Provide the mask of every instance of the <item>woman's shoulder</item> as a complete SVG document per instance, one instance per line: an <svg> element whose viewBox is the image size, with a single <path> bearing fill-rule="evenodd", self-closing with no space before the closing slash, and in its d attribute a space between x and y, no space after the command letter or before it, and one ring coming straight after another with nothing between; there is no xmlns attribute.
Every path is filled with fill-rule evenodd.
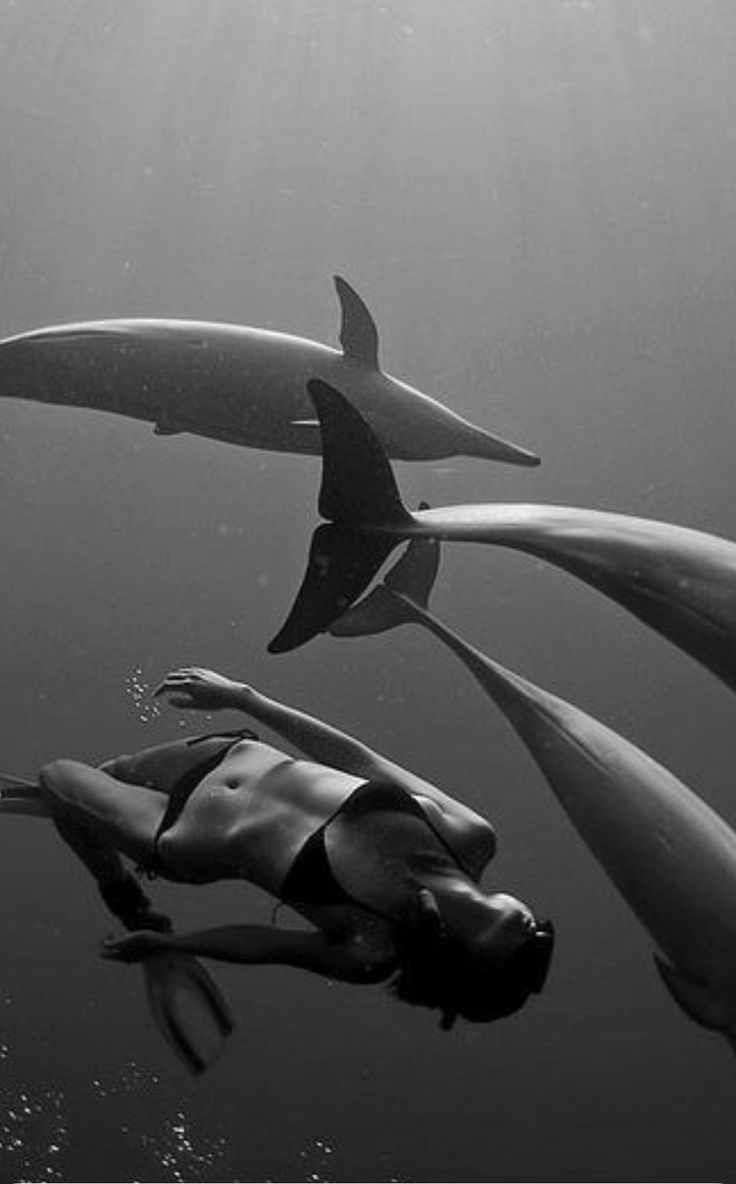
<svg viewBox="0 0 736 1184"><path fill-rule="evenodd" d="M478 878L495 855L497 843L495 829L485 818L468 810L460 814L450 813L434 800L419 794L414 797L422 809L429 825L438 833L467 870Z"/></svg>

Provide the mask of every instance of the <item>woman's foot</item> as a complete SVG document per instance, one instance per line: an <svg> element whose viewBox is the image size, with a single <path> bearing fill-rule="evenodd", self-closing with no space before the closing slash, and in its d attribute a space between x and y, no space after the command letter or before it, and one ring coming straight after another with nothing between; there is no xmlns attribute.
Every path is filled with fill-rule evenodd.
<svg viewBox="0 0 736 1184"><path fill-rule="evenodd" d="M130 931L146 929L162 932L170 932L173 927L169 917L152 909L150 901L138 882L132 875L126 873L125 876L114 878L105 883L99 883L100 892L107 907L123 924Z"/></svg>

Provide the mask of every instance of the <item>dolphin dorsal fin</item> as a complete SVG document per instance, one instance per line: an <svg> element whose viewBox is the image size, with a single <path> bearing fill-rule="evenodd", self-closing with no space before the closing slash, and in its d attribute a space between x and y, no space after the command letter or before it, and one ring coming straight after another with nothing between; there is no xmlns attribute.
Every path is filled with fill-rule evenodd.
<svg viewBox="0 0 736 1184"><path fill-rule="evenodd" d="M350 285L341 276L335 276L334 281L341 308L341 324L339 338L345 357L349 360L371 369L380 369L378 357L378 331L372 315L362 300Z"/></svg>
<svg viewBox="0 0 736 1184"><path fill-rule="evenodd" d="M722 1004L705 983L695 980L672 966L654 953L654 961L661 978L670 994L687 1016L696 1023L705 1028L719 1030L724 1027L726 1018Z"/></svg>

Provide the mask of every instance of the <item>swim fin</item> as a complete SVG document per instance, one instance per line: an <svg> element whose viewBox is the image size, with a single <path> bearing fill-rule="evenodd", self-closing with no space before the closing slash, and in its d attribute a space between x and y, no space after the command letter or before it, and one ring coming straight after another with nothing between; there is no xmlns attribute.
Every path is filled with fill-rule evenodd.
<svg viewBox="0 0 736 1184"><path fill-rule="evenodd" d="M235 1028L235 1022L227 1002L207 970L191 955L167 952L153 954L144 961L143 968L146 993L152 1016L160 1032L174 1052L192 1073L203 1073L222 1051L225 1041Z"/></svg>
<svg viewBox="0 0 736 1184"><path fill-rule="evenodd" d="M0 813L22 814L43 817L50 817L50 812L37 783L25 778L10 773L0 772Z"/></svg>
<svg viewBox="0 0 736 1184"><path fill-rule="evenodd" d="M0 795L5 796L37 796L40 791L37 783L17 775L0 771Z"/></svg>

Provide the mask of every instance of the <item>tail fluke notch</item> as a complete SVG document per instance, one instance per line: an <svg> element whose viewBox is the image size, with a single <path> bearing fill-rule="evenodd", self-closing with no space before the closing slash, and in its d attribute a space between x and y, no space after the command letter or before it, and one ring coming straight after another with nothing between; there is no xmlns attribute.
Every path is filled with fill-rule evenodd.
<svg viewBox="0 0 736 1184"><path fill-rule="evenodd" d="M333 636L342 637L368 636L384 632L402 624L415 621L415 616L405 600L424 608L428 608L429 598L439 569L440 555L440 543L433 539L418 538L412 540L402 556L385 576L383 584L375 588L364 598L331 623L329 631ZM429 508L426 503L421 503L420 510Z"/></svg>

